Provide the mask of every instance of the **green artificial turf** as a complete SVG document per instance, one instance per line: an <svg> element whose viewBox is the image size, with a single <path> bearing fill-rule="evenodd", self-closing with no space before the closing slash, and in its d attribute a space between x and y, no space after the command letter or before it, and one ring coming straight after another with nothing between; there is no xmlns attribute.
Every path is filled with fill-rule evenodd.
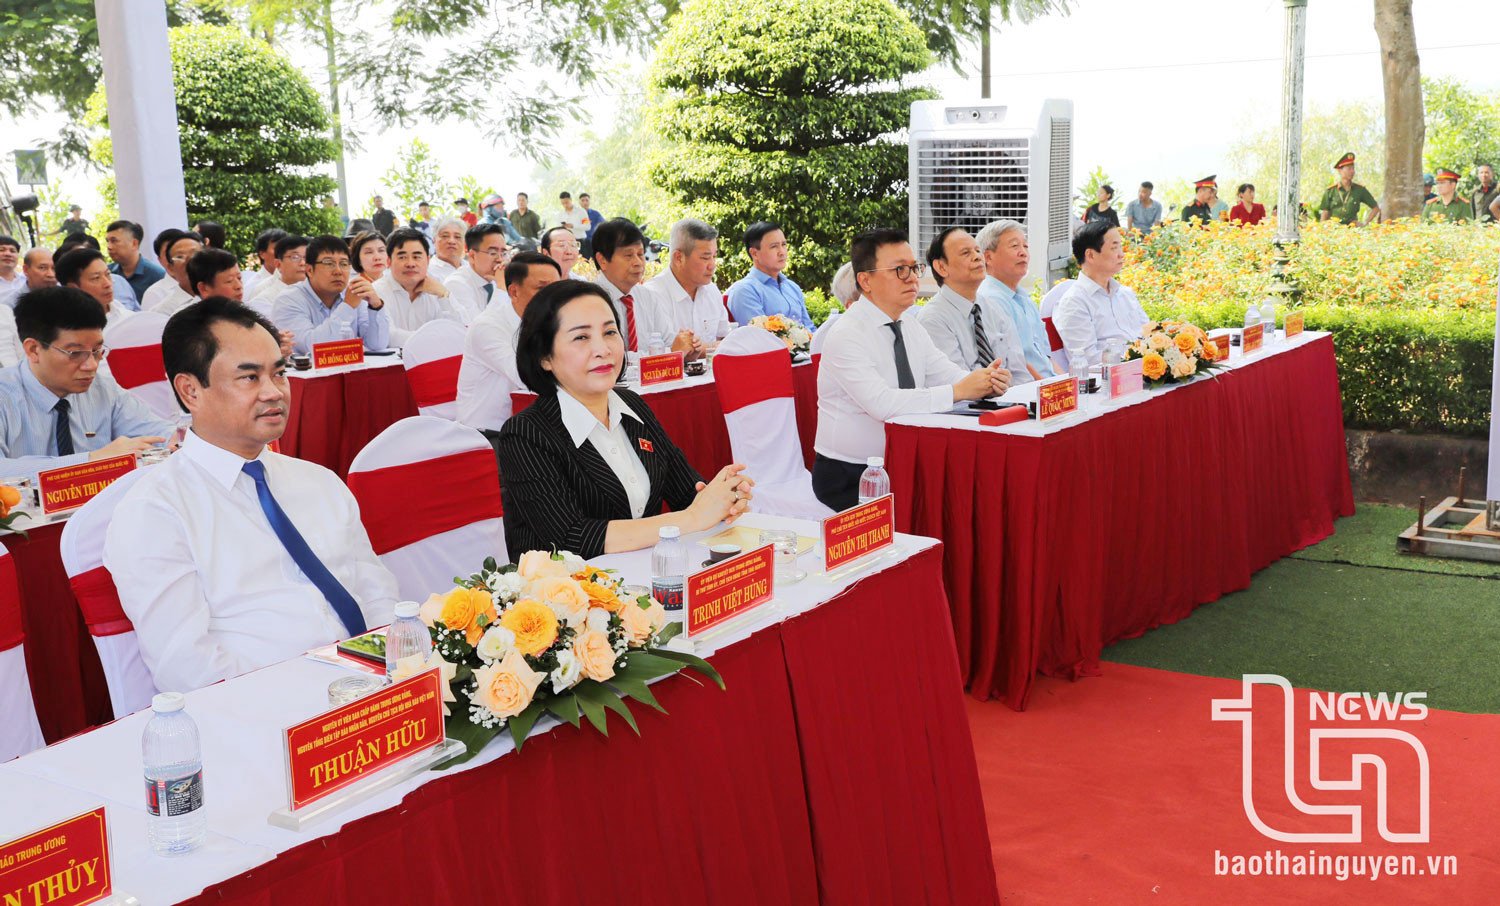
<svg viewBox="0 0 1500 906"><path fill-rule="evenodd" d="M1335 535L1312 547L1291 555L1295 559L1443 574L1500 578L1500 562L1461 560L1414 555L1396 551L1396 536L1416 523L1417 513L1412 509L1380 505L1360 505L1355 516L1339 521Z"/></svg>
<svg viewBox="0 0 1500 906"><path fill-rule="evenodd" d="M1255 575L1250 588L1199 608L1186 620L1113 645L1103 652L1106 660L1189 673L1233 678L1248 672L1278 673L1300 686L1337 691L1426 691L1432 708L1500 714L1500 580L1468 574L1436 574L1432 563L1410 565L1406 556L1381 550L1391 526L1406 518L1394 507L1362 507L1356 516L1339 522L1337 534L1314 548L1277 563ZM1475 572L1475 564L1449 565L1454 570Z"/></svg>

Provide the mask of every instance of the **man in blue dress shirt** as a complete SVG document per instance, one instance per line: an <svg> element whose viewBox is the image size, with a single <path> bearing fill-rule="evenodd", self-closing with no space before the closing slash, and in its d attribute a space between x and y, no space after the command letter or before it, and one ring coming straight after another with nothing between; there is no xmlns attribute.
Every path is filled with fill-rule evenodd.
<svg viewBox="0 0 1500 906"><path fill-rule="evenodd" d="M1050 343L1038 307L1019 287L1029 268L1029 246L1024 228L1015 220L999 220L986 225L976 237L985 260L986 276L978 290L979 298L999 305L1010 314L1018 330L1027 364L1043 379L1056 374L1050 356Z"/></svg>
<svg viewBox="0 0 1500 906"><path fill-rule="evenodd" d="M729 288L728 299L731 315L737 324L747 324L756 316L782 315L795 321L812 331L814 325L806 307L804 294L800 287L782 274L788 262L788 243L783 230L776 224L762 221L751 225L746 231L744 239L753 266L748 274Z"/></svg>
<svg viewBox="0 0 1500 906"><path fill-rule="evenodd" d="M324 235L311 240L306 249L307 279L284 290L276 300L273 311L273 320L278 329L292 334L294 352L309 355L313 344L360 337L367 351L382 351L389 348L390 325L383 301L373 289L358 297L345 291L350 282L351 265L348 244L338 236Z"/></svg>
<svg viewBox="0 0 1500 906"><path fill-rule="evenodd" d="M147 406L98 370L107 351L102 340L107 315L97 301L76 287L57 286L23 293L14 314L25 354L23 361L0 371L0 471L7 475L34 475L40 471L138 452L173 435L174 425L154 415Z"/></svg>

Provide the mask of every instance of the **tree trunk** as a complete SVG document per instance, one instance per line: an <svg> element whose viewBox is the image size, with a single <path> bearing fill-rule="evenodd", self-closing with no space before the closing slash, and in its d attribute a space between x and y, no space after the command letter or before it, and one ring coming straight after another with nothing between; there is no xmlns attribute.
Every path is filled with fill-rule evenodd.
<svg viewBox="0 0 1500 906"><path fill-rule="evenodd" d="M333 24L332 0L324 0L322 12L322 34L327 57L330 108L333 138L336 148L336 178L338 185L338 204L343 217L349 219L350 215L345 159L344 139L341 118L340 89L335 30Z"/></svg>
<svg viewBox="0 0 1500 906"><path fill-rule="evenodd" d="M986 1L983 5L983 29L981 33L981 99L991 99L992 85L992 52L991 47L993 23L991 5Z"/></svg>
<svg viewBox="0 0 1500 906"><path fill-rule="evenodd" d="M1412 0L1374 0L1375 15L1374 23L1380 43L1385 104L1386 134L1386 178L1383 214L1387 218L1420 215L1423 204L1422 162L1425 130L1419 59L1412 15Z"/></svg>

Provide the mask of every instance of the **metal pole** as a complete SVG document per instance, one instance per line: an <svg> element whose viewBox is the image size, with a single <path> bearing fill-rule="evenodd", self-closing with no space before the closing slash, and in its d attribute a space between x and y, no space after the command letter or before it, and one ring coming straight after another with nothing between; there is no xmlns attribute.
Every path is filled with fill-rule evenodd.
<svg viewBox="0 0 1500 906"><path fill-rule="evenodd" d="M1281 296L1285 305L1295 304L1300 299L1300 290L1290 276L1289 267L1293 251L1300 239L1300 197L1303 94L1307 0L1284 0L1285 11L1284 64L1282 107L1282 149L1278 190L1278 211L1272 293Z"/></svg>

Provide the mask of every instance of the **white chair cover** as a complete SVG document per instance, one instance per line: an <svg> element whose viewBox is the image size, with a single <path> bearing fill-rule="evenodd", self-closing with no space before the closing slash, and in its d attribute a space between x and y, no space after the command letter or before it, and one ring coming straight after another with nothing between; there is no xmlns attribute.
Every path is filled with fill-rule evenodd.
<svg viewBox="0 0 1500 906"><path fill-rule="evenodd" d="M19 590L13 559L5 548L0 547L0 763L45 746L39 724L27 672Z"/></svg>
<svg viewBox="0 0 1500 906"><path fill-rule="evenodd" d="M820 357L827 333L831 327L841 315L841 311L833 311L821 325L814 331L810 346L810 354L814 357Z"/></svg>
<svg viewBox="0 0 1500 906"><path fill-rule="evenodd" d="M59 545L62 560L99 655L109 689L114 714L117 719L148 707L157 690L152 676L141 658L136 634L120 607L117 594L113 593L113 582L103 564L102 555L106 533L114 508L146 470L138 469L121 477L73 514L63 528Z"/></svg>
<svg viewBox="0 0 1500 906"><path fill-rule="evenodd" d="M445 319L438 319L422 325L407 340L402 350L402 360L420 414L453 420L457 418L456 403L459 365L462 359L466 329L461 323Z"/></svg>
<svg viewBox="0 0 1500 906"><path fill-rule="evenodd" d="M1040 305L1040 315L1045 325L1049 325L1053 317L1056 305L1069 289L1074 280L1069 279L1060 282L1051 288L1044 296ZM1067 374L1069 367L1068 354L1064 348L1050 350L1050 357L1053 363L1055 371L1059 374Z"/></svg>
<svg viewBox="0 0 1500 906"><path fill-rule="evenodd" d="M786 353L787 347L779 338L761 328L745 325L733 331L720 345L713 365L735 461L742 463L756 484L751 508L757 512L799 518L820 519L833 513L813 495L810 472L805 467L791 392L790 357L770 359L777 371L784 367L786 395L761 400L729 410L729 400L744 398L747 388L739 382L755 386L761 383L749 373L735 375L735 359L773 352Z"/></svg>
<svg viewBox="0 0 1500 906"><path fill-rule="evenodd" d="M441 418L421 415L401 419L373 439L352 461L348 479L376 553L397 578L402 599L420 601L451 588L453 577L474 574L488 556L500 563L508 562L501 513L498 469L492 446L478 431Z"/></svg>
<svg viewBox="0 0 1500 906"><path fill-rule="evenodd" d="M141 400L159 417L175 421L182 413L165 374L161 359L162 334L169 317L158 312L144 311L110 325L105 331L105 345L112 351L109 359L111 376L124 388Z"/></svg>

